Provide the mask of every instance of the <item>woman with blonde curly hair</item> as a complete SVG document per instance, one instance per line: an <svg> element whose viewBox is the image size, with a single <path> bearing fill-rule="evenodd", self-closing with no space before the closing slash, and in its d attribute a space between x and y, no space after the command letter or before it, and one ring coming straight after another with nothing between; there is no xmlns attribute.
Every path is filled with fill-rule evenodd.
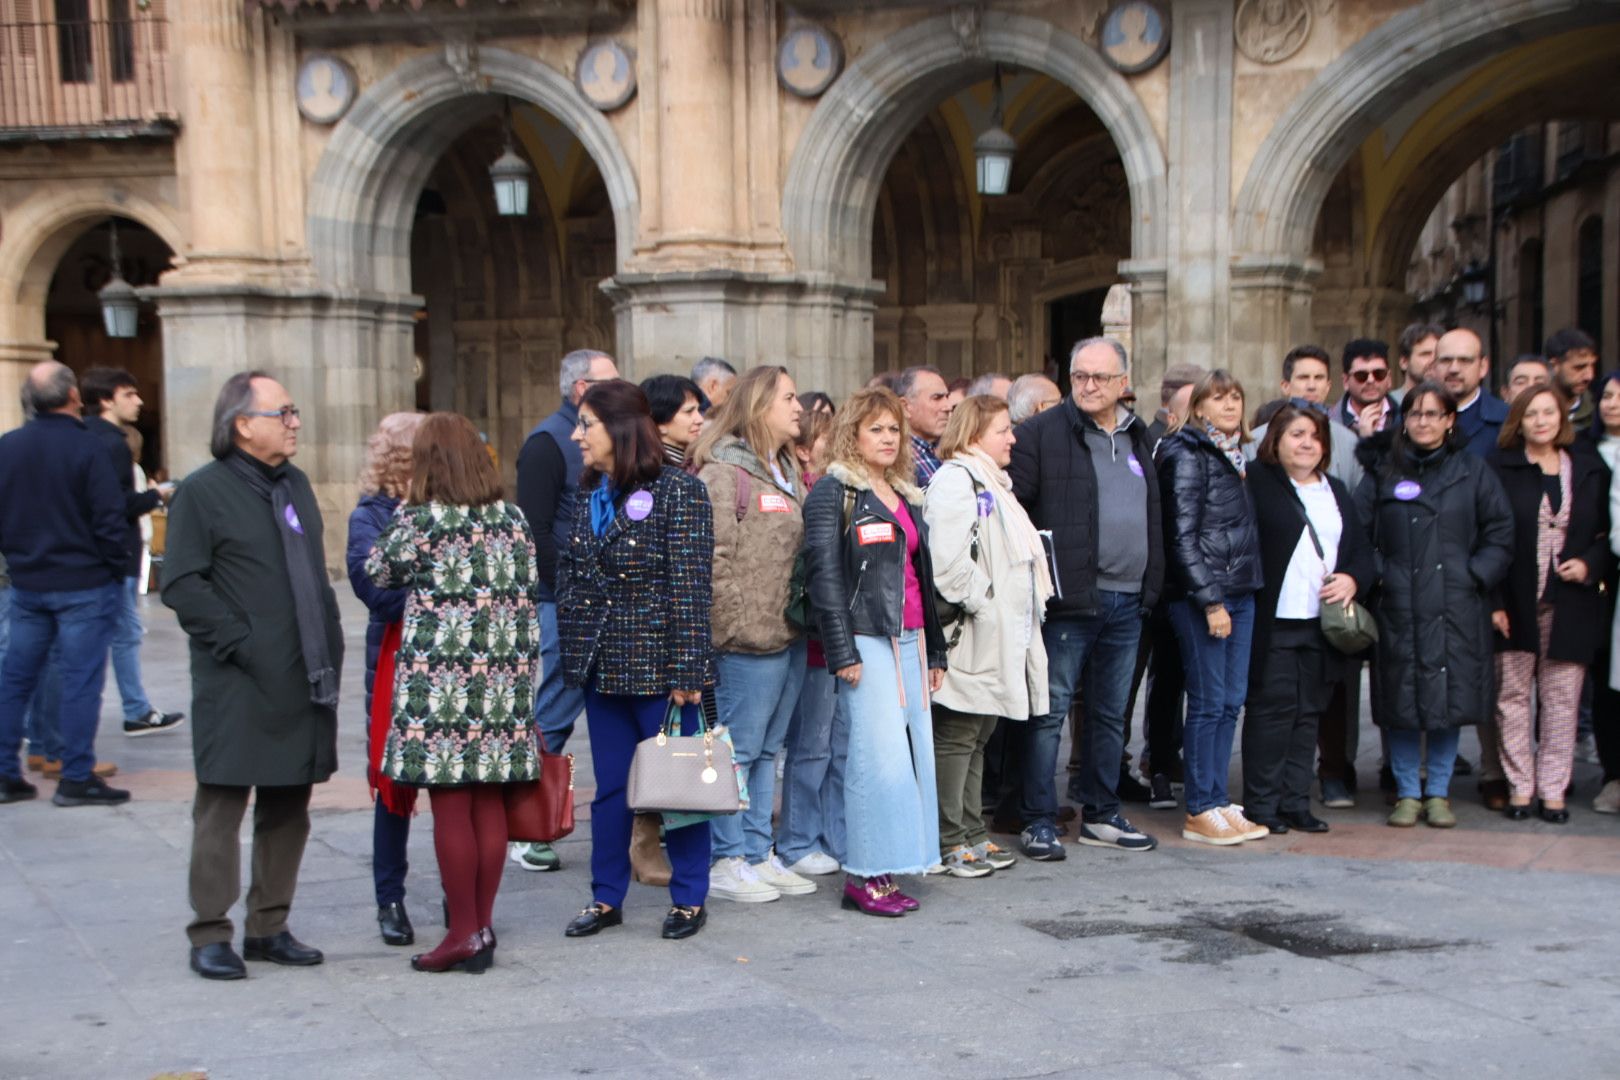
<svg viewBox="0 0 1620 1080"><path fill-rule="evenodd" d="M353 592L370 611L366 637L365 706L368 720L372 713L372 697L379 655L388 625L402 621L408 589L379 589L364 571L367 556L410 488L413 440L425 416L420 413L398 412L386 416L368 440L366 461L359 480L360 500L350 516L345 560ZM414 943L414 932L404 906L411 793L383 785L375 802L372 863L379 924L385 944L403 946ZM379 783L375 768L381 746L368 746L368 775L375 789Z"/></svg>
<svg viewBox="0 0 1620 1080"><path fill-rule="evenodd" d="M827 474L811 491L804 510L809 592L828 667L838 681L848 722L848 751L845 784L846 837L844 907L879 916L899 916L919 905L895 886L893 874L922 874L938 860L939 830L929 695L939 689L946 669L946 645L932 600L934 575L923 516L923 495L915 486L908 431L900 401L889 389L873 388L856 393L836 417Z"/></svg>

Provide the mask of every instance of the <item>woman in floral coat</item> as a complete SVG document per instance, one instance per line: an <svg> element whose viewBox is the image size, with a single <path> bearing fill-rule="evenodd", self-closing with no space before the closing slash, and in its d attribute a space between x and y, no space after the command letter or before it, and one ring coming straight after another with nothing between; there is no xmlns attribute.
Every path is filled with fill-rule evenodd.
<svg viewBox="0 0 1620 1080"><path fill-rule="evenodd" d="M411 958L416 970L482 972L493 959L492 909L504 865L507 840L502 783L534 780L538 775L538 746L532 722L532 685L539 649L534 545L521 510L503 500L499 477L472 424L459 414L437 412L427 417L414 440L412 477L409 495L366 560L366 572L380 588L408 588L401 645L395 660L391 728L382 754L381 771L394 782L426 787L431 794L436 852L449 909L449 934L435 950Z"/></svg>

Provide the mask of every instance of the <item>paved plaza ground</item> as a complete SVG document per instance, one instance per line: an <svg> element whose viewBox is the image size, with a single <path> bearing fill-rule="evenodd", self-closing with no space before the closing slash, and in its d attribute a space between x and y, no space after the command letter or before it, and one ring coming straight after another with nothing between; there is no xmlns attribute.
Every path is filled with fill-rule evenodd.
<svg viewBox="0 0 1620 1080"><path fill-rule="evenodd" d="M565 922L588 900L588 804L578 832L560 846L565 870L536 876L510 868L497 908L498 964L484 976L417 974L375 935L369 865L371 811L363 778L360 702L363 614L344 596L348 644L341 775L317 790L315 817L291 928L328 957L314 970L252 964L247 982L207 983L187 970L190 734L125 740L109 694L99 748L135 799L117 810L53 808L47 798L0 810L0 1078L146 1078L174 1074L223 1078L606 1077L1088 1077L1104 1078L1617 1077L1620 1067L1620 823L1589 811L1597 772L1581 765L1570 825L1512 824L1478 806L1471 778L1457 781L1458 830L1388 830L1376 792L1331 817L1331 835L1282 837L1227 850L1198 849L1179 840L1179 812L1133 809L1134 818L1164 841L1158 852L1134 855L1074 847L1065 863L1027 862L985 880L928 879L915 887L923 910L893 922L840 911L833 877L813 896L751 907L715 901L707 929L683 944L657 937L668 897L633 885L624 927L578 942L562 937ZM189 709L184 640L155 597L147 600L146 681L156 705ZM413 830L409 905L423 946L436 944L437 881L428 815ZM588 750L582 729L573 746L588 802ZM1364 732L1362 776L1375 775L1377 738Z"/></svg>

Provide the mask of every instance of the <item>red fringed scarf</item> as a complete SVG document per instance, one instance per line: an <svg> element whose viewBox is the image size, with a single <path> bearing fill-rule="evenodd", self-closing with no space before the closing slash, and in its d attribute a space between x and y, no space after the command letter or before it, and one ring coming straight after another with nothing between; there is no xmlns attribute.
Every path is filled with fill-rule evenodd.
<svg viewBox="0 0 1620 1080"><path fill-rule="evenodd" d="M387 625L378 655L373 684L373 695L368 738L368 777L372 791L388 811L398 816L411 816L414 812L417 790L414 786L397 783L381 772L382 753L392 724L392 703L396 655L402 640L402 622L396 621Z"/></svg>

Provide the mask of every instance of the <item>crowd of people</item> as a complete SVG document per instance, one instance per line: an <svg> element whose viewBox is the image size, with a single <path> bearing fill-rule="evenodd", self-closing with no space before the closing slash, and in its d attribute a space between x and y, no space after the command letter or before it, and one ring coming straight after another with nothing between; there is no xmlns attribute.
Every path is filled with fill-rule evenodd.
<svg viewBox="0 0 1620 1080"><path fill-rule="evenodd" d="M715 899L754 904L816 893L832 874L845 909L894 919L920 907L903 879L935 873L971 880L1068 854L1066 840L1133 853L1158 846L1124 808L1181 809L1181 837L1220 848L1331 826L1312 809L1355 805L1362 675L1367 668L1390 826L1450 828L1462 728L1478 729L1480 797L1511 820L1568 821L1572 765L1588 744L1605 769L1594 810L1620 814L1620 670L1612 671L1617 563L1610 529L1620 428L1620 373L1596 382L1596 344L1570 329L1511 366L1500 398L1486 385L1491 363L1474 333L1417 324L1392 349L1367 338L1345 346L1337 403L1330 355L1306 344L1283 358L1279 396L1259 405L1231 372L1171 365L1151 420L1136 414L1126 347L1106 336L1081 340L1069 354L1067 394L1043 374L949 382L931 366L882 375L843 402L800 387L780 365L737 372L718 358L634 385L604 352L571 352L560 361L560 405L524 441L512 500L477 429L451 412L385 416L370 440L345 554L350 585L368 611L364 694L378 930L389 946L416 941L405 906L409 825L418 793L429 792L447 933L413 968L482 972L495 958L494 905L504 869L559 870L552 845L508 842L505 785L535 779L585 718L594 773L588 901L564 932L578 938L621 926L632 880L669 888L664 938L698 934ZM309 822L309 789L335 771L343 641L314 493L292 461L303 422L286 388L261 371L229 380L215 405L212 457L173 493L161 596L191 641L196 792L191 872L191 967L206 978L242 978L246 959L307 966L323 959L286 926ZM14 637L0 676L0 802L33 797L17 758L27 709L53 639L63 644L61 805L120 801L92 769L102 673L139 519L156 501L121 483L130 463L79 418L79 388L65 367L44 364L27 384L36 419L0 439L0 504L19 497L24 472L50 462L52 496L30 526L0 506L0 547L12 564ZM627 790L637 745L670 730L726 733L743 807L711 818L633 813ZM238 955L228 912L241 892L237 830L252 795L254 824L245 944ZM1145 682L1144 752L1132 761L1130 722ZM1058 781L1064 726L1073 734L1063 802ZM151 709L132 734L177 723Z"/></svg>

